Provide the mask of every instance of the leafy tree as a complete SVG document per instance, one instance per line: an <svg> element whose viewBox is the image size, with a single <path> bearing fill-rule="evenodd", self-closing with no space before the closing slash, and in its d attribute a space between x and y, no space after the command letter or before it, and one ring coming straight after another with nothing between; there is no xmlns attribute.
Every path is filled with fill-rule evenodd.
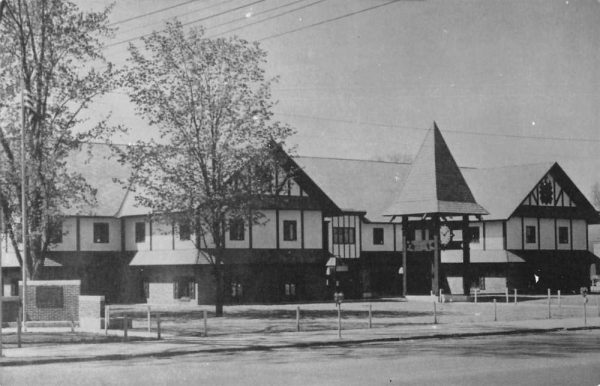
<svg viewBox="0 0 600 386"><path fill-rule="evenodd" d="M293 132L290 128L272 120L270 87L273 80L266 79L263 67L266 61L266 53L258 45L236 37L212 39L204 38L202 29L191 29L186 33L178 21L167 24L164 31L155 33L143 39L144 49L131 45L124 82L140 116L159 129L161 140L140 141L122 153L123 161L132 164L135 173L130 182L132 189L137 189L136 198L139 203L175 221L187 220L194 231L193 241L198 251L208 248L210 253L204 253L210 261L216 284L216 314L221 317L223 310L223 262L226 232L232 219L241 218L248 222L260 222L260 213L256 210L269 194L277 191L290 173L274 182L275 159L282 143Z"/></svg>
<svg viewBox="0 0 600 386"><path fill-rule="evenodd" d="M24 109L26 166L27 172L26 196L28 228L28 255L26 259L28 271L33 278L39 277L55 231L60 231L61 213L75 209L82 204L94 203L94 191L80 174L68 169L66 161L69 154L84 142L112 132L104 120L88 130L80 129L83 123L82 112L87 109L94 98L107 92L115 75L112 66L102 55L102 41L113 34L107 26L109 8L99 12L81 12L74 3L61 0L5 0L0 27L0 201L7 227L8 238L22 264L22 255L17 247L20 242L21 196L21 91L25 96L28 107Z"/></svg>

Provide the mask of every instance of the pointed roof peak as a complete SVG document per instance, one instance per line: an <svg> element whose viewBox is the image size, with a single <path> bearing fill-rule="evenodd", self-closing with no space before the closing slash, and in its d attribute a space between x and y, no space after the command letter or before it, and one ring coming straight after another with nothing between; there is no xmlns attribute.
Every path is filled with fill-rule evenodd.
<svg viewBox="0 0 600 386"><path fill-rule="evenodd" d="M437 125L434 120L432 128L428 131L412 165L411 169L400 193L394 203L387 211L386 215L394 216L405 215L420 215L428 213L437 213L450 215L471 214L487 214L487 211L477 204Z"/></svg>

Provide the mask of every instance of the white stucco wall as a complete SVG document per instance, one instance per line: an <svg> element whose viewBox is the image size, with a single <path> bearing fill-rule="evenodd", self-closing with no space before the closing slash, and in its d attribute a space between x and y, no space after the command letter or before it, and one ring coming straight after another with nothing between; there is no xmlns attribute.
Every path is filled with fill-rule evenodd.
<svg viewBox="0 0 600 386"><path fill-rule="evenodd" d="M573 220L572 225L573 223L573 250L583 250L587 249L586 242L587 225L585 220Z"/></svg>
<svg viewBox="0 0 600 386"><path fill-rule="evenodd" d="M142 250L149 250L150 246L150 239L149 224L146 220L146 216L137 216L135 217L128 217L124 219L125 233L125 249L129 251ZM135 242L135 230L137 222L145 222L146 237L144 242L138 243Z"/></svg>
<svg viewBox="0 0 600 386"><path fill-rule="evenodd" d="M394 251L394 229L392 224L372 224L362 223L362 251ZM373 228L382 228L384 236L383 240L385 243L378 245L373 244ZM401 238L399 243L401 245ZM398 240L395 241L398 243Z"/></svg>
<svg viewBox="0 0 600 386"><path fill-rule="evenodd" d="M301 249L301 215L299 210L279 210L279 229L280 249ZM296 221L296 240L290 241L284 240L284 221Z"/></svg>
<svg viewBox="0 0 600 386"><path fill-rule="evenodd" d="M542 218L540 220L540 249L547 250L555 250L555 240L556 239L555 234L554 219Z"/></svg>
<svg viewBox="0 0 600 386"><path fill-rule="evenodd" d="M523 230L521 224L521 217L511 217L507 222L507 249L511 250L512 249L522 249L522 234Z"/></svg>
<svg viewBox="0 0 600 386"><path fill-rule="evenodd" d="M485 223L486 232L485 239L485 244L486 250L499 250L504 248L503 227L503 221L491 221Z"/></svg>
<svg viewBox="0 0 600 386"><path fill-rule="evenodd" d="M51 246L50 250L57 251L75 251L77 248L77 238L76 217L68 217L63 220L62 228L63 234L62 239L62 243L56 244Z"/></svg>
<svg viewBox="0 0 600 386"><path fill-rule="evenodd" d="M304 211L304 241L306 249L321 249L323 246L322 235L322 212L318 211Z"/></svg>
<svg viewBox="0 0 600 386"><path fill-rule="evenodd" d="M275 210L264 210L260 213L264 215L259 219L259 223L252 226L253 240L253 248L262 249L272 249L276 248L276 219Z"/></svg>
<svg viewBox="0 0 600 386"><path fill-rule="evenodd" d="M112 218L106 218L99 217L95 218L80 218L80 245L82 251L116 251L121 250L121 234L120 219ZM109 243L93 243L93 223L109 223Z"/></svg>

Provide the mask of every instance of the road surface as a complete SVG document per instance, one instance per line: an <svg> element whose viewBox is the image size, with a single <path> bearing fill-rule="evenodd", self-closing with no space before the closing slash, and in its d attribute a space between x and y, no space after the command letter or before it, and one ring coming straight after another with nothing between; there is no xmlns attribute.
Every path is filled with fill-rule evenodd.
<svg viewBox="0 0 600 386"><path fill-rule="evenodd" d="M217 385L397 385L405 384L426 385L600 385L600 331L586 331L530 335L413 341L388 344L376 344L342 347L305 348L211 354L198 354L155 359L148 358L123 361L88 362L0 368L0 385L63 385L70 384L103 385L107 384L172 385L182 384Z"/></svg>

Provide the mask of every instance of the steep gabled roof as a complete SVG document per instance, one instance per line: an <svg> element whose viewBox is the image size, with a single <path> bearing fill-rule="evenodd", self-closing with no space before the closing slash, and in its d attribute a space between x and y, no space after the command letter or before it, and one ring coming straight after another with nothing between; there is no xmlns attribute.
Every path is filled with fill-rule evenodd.
<svg viewBox="0 0 600 386"><path fill-rule="evenodd" d="M478 202L488 210L489 214L486 219L508 219L514 211L520 204L543 176L547 173L552 165L552 163L542 163L540 164L535 164L478 169L463 169L463 174L472 191Z"/></svg>
<svg viewBox="0 0 600 386"><path fill-rule="evenodd" d="M383 213L397 194L405 179L411 164L389 162L307 157L294 157L295 161L336 204L341 209L346 212L366 212L367 220L375 222L386 222L390 219L383 217Z"/></svg>
<svg viewBox="0 0 600 386"><path fill-rule="evenodd" d="M416 215L439 213L439 214L452 215L470 214L479 215L487 214L486 210L476 202L470 189L445 142L438 127L434 121L433 127L427 134L400 191L391 205L383 214L389 216Z"/></svg>

